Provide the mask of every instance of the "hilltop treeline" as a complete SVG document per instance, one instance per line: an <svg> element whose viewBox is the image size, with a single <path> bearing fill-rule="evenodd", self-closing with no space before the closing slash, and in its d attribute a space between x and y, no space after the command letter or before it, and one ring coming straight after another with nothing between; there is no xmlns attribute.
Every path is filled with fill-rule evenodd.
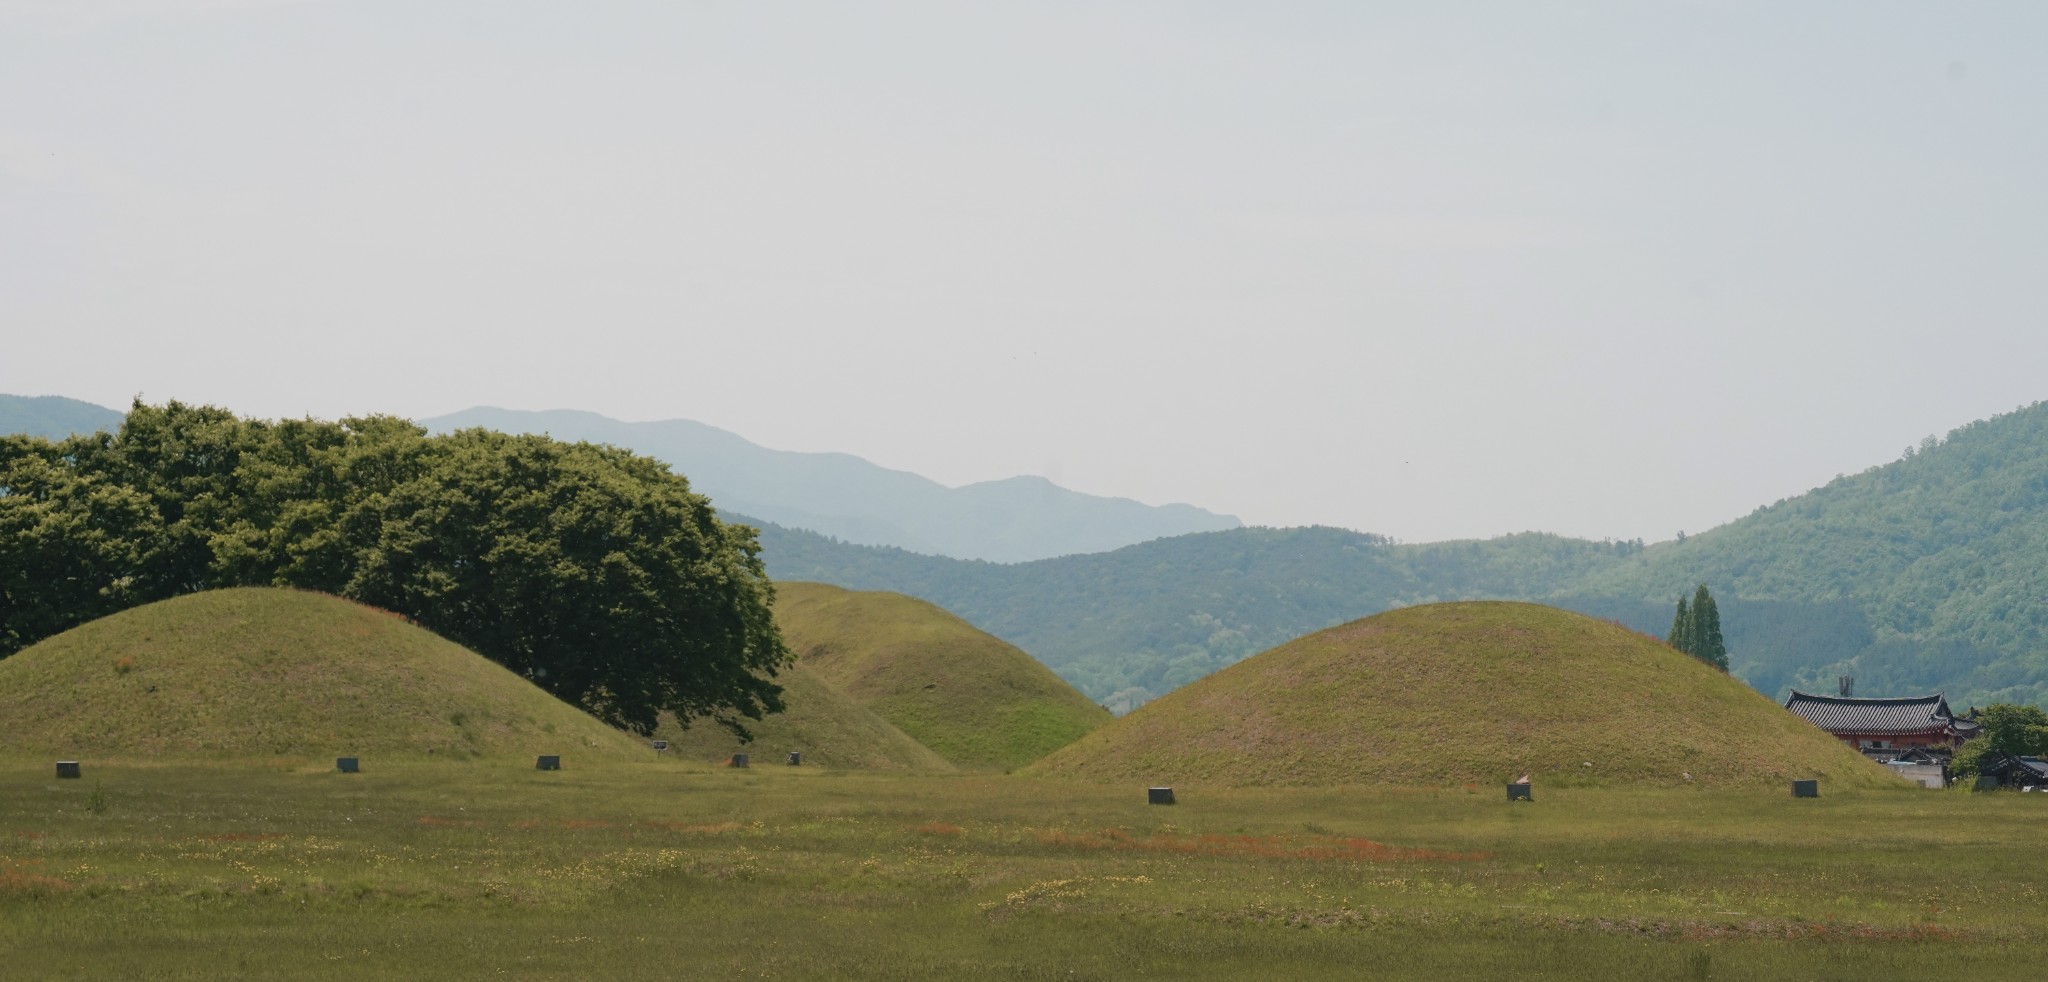
<svg viewBox="0 0 2048 982"><path fill-rule="evenodd" d="M1107 553L1008 565L961 562L842 543L801 531L762 526L764 555L773 576L911 593L932 600L1040 657L1089 695L1120 711L1299 635L1399 606L1457 599L1525 599L1567 607L1663 637L1677 599L1707 582L1719 603L1732 673L1769 695L1794 687L1834 691L1836 675L1854 675L1858 694L1913 694L1945 689L1953 701L2038 703L2048 698L2048 464L2048 405L2035 405L1924 441L1896 460L1676 543L1598 542L1531 533L1484 541L1408 544L1339 529L1240 529L1160 540Z"/></svg>
<svg viewBox="0 0 2048 982"><path fill-rule="evenodd" d="M780 708L779 688L764 678L788 657L769 610L772 599L751 527L721 523L706 500L660 462L613 448L472 429L434 438L402 418L248 421L218 408L136 403L116 431L54 441L24 436L0 437L0 656L92 619L150 601L226 586L276 585L328 592L404 614L615 724L649 732L663 709L682 717L736 714L752 717Z"/></svg>

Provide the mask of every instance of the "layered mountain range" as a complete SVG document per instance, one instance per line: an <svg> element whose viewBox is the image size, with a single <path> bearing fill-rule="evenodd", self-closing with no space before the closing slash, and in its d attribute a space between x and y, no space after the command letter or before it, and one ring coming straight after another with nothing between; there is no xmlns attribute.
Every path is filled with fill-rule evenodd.
<svg viewBox="0 0 2048 982"><path fill-rule="evenodd" d="M1240 527L1238 519L1184 504L1153 506L1128 499L1093 496L1062 488L1041 477L1021 476L952 488L913 473L885 468L849 454L788 452L758 446L729 431L685 419L632 423L578 411L529 412L480 407L419 421L434 432L474 427L612 444L663 460L690 479L693 489L710 497L719 509L857 544L894 546L921 553L964 559L1013 562L1108 550L1161 537Z"/></svg>
<svg viewBox="0 0 2048 982"><path fill-rule="evenodd" d="M1678 597L1707 582L1719 601L1734 674L1769 695L1794 687L1830 691L1847 675L1860 695L1946 692L1955 704L2048 701L2048 697L2048 403L1956 428L1893 461L1770 505L1708 532L1664 543L1593 541L1529 532L1490 540L1411 544L1341 528L1236 528L1236 520L1185 506L1156 507L1082 495L1028 477L955 489L842 454L790 454L757 447L730 433L687 421L624 423L585 413L523 413L481 408L423 422L434 430L481 426L614 443L668 461L727 514L759 525L770 575L927 598L1036 655L1092 698L1122 711L1294 637L1389 609L1440 600L1521 599L1554 603L1662 636ZM118 425L120 413L74 400L0 397L0 431L54 436Z"/></svg>

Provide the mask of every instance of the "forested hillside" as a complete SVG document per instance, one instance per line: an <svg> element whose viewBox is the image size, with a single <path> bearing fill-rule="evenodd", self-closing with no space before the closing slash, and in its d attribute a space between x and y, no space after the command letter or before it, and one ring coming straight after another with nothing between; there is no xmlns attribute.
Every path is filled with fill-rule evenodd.
<svg viewBox="0 0 2048 982"><path fill-rule="evenodd" d="M857 589L886 589L924 597L1040 657L1077 687L1119 712L1298 635L1397 606L1447 599L1548 594L1554 584L1583 576L1641 547L1627 543L1599 543L1533 534L1486 541L1402 546L1383 537L1332 528L1255 528L1181 536L1103 553L1008 565L951 560L835 542L813 534L762 525L763 554L773 578L824 580Z"/></svg>
<svg viewBox="0 0 2048 982"><path fill-rule="evenodd" d="M1706 581L1719 599L1733 673L1774 697L1793 686L1833 690L1837 675L1853 675L1859 695L1942 691L1959 703L2048 700L2048 405L2038 404L1928 440L1893 463L1851 476L1700 535L1648 546L1527 534L1486 541L1402 545L1378 536L1327 528L1245 529L1177 537L1106 553L1011 565L959 562L843 543L764 525L762 541L771 576L904 592L930 599L1039 656L1084 691L1120 711L1292 637L1397 606L1451 599L1527 599L1556 604L1662 636L1677 598Z"/></svg>
<svg viewBox="0 0 2048 982"><path fill-rule="evenodd" d="M1685 585L1702 579L1735 596L1819 604L1862 614L1867 642L1859 651L1808 661L1813 678L1855 675L1860 694L1943 687L1970 700L2042 701L2048 691L2048 493L2048 404L2037 404L1928 439L1892 463L1838 479L1813 492L1764 507L1744 519L1681 542L1663 544L1583 579L1574 590L1642 598L1673 596Z"/></svg>
<svg viewBox="0 0 2048 982"><path fill-rule="evenodd" d="M1897 460L1771 505L1733 523L1672 543L1596 542L1532 533L1485 541L1402 544L1374 535L1329 528L1245 528L1178 536L1105 552L1010 564L945 559L892 548L861 546L756 520L772 576L902 592L933 601L1036 655L1091 697L1121 711L1298 635L1398 606L1453 599L1528 599L1574 609L1662 636L1677 598L1706 581L1720 602L1733 674L1778 697L1789 687L1832 690L1838 675L1854 676L1858 694L1913 694L1942 688L1956 703L2041 702L2048 696L2048 407L2037 404L1924 441ZM0 402L0 429L91 429L105 422L88 403L15 397ZM714 501L729 518L746 509L720 497Z"/></svg>

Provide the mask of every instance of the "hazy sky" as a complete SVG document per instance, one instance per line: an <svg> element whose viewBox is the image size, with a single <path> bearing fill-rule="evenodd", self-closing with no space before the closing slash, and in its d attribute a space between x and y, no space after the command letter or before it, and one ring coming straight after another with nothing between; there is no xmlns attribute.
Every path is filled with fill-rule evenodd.
<svg viewBox="0 0 2048 982"><path fill-rule="evenodd" d="M1653 541L1704 529L1898 455L1908 443L2048 396L2048 3L2010 3L722 3L0 0L0 392L210 402L255 416L434 415L473 405L585 409L624 419L696 418L778 449L845 451L954 484L1032 472L1085 492L1200 504L1260 524L1337 524L1419 541L1533 530Z"/></svg>

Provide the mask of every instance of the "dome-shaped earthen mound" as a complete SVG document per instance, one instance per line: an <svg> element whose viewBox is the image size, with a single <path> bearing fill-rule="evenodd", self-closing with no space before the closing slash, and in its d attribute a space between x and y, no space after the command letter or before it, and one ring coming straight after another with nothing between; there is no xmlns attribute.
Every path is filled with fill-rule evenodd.
<svg viewBox="0 0 2048 982"><path fill-rule="evenodd" d="M802 764L838 769L954 771L953 765L832 686L799 662L784 668L774 679L783 689L784 711L756 720L742 720L752 739L745 742L710 718L697 719L687 730L666 721L652 736L670 742L669 754L685 760L722 761L737 753L749 753L758 764L785 764L788 752L800 752Z"/></svg>
<svg viewBox="0 0 2048 982"><path fill-rule="evenodd" d="M550 754L575 757L652 758L644 743L564 703L502 667L393 614L322 594L273 589L231 589L184 596L117 613L40 642L0 662L0 717L6 751L100 759L385 756L431 759Z"/></svg>
<svg viewBox="0 0 2048 982"><path fill-rule="evenodd" d="M930 603L896 593L854 591L816 583L778 583L775 614L785 641L805 669L951 763L967 769L1010 769L1037 759L1111 720L1109 714L1028 654Z"/></svg>
<svg viewBox="0 0 2048 982"><path fill-rule="evenodd" d="M1033 765L1031 773L1102 781L1234 785L1328 786L1354 784L1434 786L1509 781L1527 772L1538 784L1779 785L1793 779L1821 778L1834 785L1894 786L1900 783L1882 768L1740 682L1649 637L1575 613L1527 603L1469 602L1429 605L1392 611L1299 638L1162 697Z"/></svg>

